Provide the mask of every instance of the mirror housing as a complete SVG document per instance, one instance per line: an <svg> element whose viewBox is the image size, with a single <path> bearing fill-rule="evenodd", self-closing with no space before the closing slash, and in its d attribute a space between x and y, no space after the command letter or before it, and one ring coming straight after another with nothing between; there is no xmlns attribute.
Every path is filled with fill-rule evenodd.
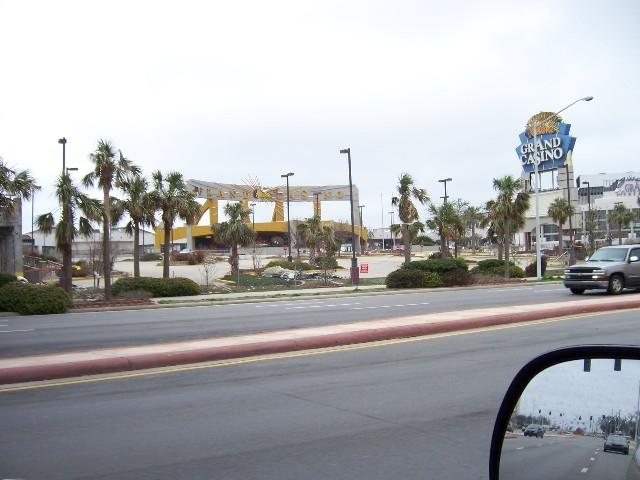
<svg viewBox="0 0 640 480"><path fill-rule="evenodd" d="M638 256L634 255L630 257L629 260L630 263L637 262L638 262L639 258Z"/></svg>
<svg viewBox="0 0 640 480"><path fill-rule="evenodd" d="M489 464L489 480L499 480L500 461L505 433L515 407L526 387L533 378L543 371L557 364L578 360L597 359L640 360L640 347L636 346L610 345L586 345L582 346L573 346L551 351L535 358L525 365L515 376L506 393L498 412L494 426L491 442Z"/></svg>

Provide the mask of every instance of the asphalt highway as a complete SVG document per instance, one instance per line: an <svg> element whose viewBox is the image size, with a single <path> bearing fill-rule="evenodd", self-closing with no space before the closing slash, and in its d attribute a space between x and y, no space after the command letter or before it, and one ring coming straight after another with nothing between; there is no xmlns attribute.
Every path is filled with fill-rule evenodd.
<svg viewBox="0 0 640 480"><path fill-rule="evenodd" d="M340 296L333 298L290 300L262 303L252 303L106 312L87 312L27 317L0 317L0 357L8 357L120 346L127 346L264 332L278 330L335 324L464 309L510 305L533 304L578 299L560 284L543 284L538 285L459 290L440 290L429 292L413 292L384 295L363 294L355 296ZM587 293L583 297L602 296L602 293Z"/></svg>
<svg viewBox="0 0 640 480"><path fill-rule="evenodd" d="M500 477L506 480L516 479L521 480L530 480L543 478L554 479L588 478L594 480L625 479L627 468L632 457L633 452L629 455L602 451L603 443L603 438L572 436L557 436L547 435L543 438L523 437L506 439L501 460Z"/></svg>
<svg viewBox="0 0 640 480"><path fill-rule="evenodd" d="M487 479L489 442L497 409L507 386L519 368L533 356L559 346L592 343L640 343L639 311L624 312L488 329L477 333L464 332L432 338L394 341L345 348L323 353L296 352L268 360L223 362L180 371L145 372L118 379L80 379L75 384L52 383L18 391L0 391L0 478L46 479L242 479L313 480L340 479ZM554 476L541 465L548 456L555 457L555 448L522 452L521 468L537 470L536 478L593 478L578 472L567 476ZM583 469L595 444L576 449L574 467ZM596 471L599 457L588 472Z"/></svg>

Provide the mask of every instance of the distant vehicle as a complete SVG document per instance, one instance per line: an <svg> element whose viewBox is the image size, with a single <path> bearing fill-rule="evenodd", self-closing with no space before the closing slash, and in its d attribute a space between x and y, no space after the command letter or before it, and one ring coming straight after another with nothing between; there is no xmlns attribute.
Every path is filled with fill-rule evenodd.
<svg viewBox="0 0 640 480"><path fill-rule="evenodd" d="M613 451L621 452L628 456L629 452L629 442L624 436L612 434L608 436L604 443L604 452Z"/></svg>
<svg viewBox="0 0 640 480"><path fill-rule="evenodd" d="M544 436L545 431L543 425L531 424L524 429L524 436L531 436L541 438L545 437Z"/></svg>
<svg viewBox="0 0 640 480"><path fill-rule="evenodd" d="M191 249L187 248L184 249L179 252L181 254L189 254L194 252Z"/></svg>
<svg viewBox="0 0 640 480"><path fill-rule="evenodd" d="M622 293L625 288L633 288L640 289L640 244L615 246L599 248L584 264L572 265L564 270L564 286L570 289L573 294L581 294L590 289L603 289L614 295Z"/></svg>

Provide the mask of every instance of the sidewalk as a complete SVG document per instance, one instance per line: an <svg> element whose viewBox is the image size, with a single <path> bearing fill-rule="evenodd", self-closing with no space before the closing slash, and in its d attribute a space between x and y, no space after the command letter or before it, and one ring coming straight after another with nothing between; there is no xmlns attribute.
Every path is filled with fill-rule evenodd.
<svg viewBox="0 0 640 480"><path fill-rule="evenodd" d="M432 334L587 313L636 308L640 308L640 295L623 295L625 296L574 300L543 304L474 309L317 327L286 330L267 333L130 347L0 359L0 384L4 384L133 370L294 351Z"/></svg>

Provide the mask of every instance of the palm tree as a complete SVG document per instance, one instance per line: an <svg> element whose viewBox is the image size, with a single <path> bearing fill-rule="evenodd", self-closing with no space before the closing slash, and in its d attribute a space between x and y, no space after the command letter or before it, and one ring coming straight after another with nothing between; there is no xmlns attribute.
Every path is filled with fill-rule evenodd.
<svg viewBox="0 0 640 480"><path fill-rule="evenodd" d="M411 262L411 234L409 230L409 225L418 220L419 216L418 210L412 201L414 199L424 206L430 200L425 189L418 188L414 186L414 180L411 175L407 173L403 173L399 178L397 188L398 196L392 197L392 205L398 207L398 211L401 224L401 231L404 247L405 265Z"/></svg>
<svg viewBox="0 0 640 480"><path fill-rule="evenodd" d="M316 251L322 239L322 225L321 218L318 214L312 217L308 218L303 222L299 222L296 227L297 233L309 249L309 264L315 265Z"/></svg>
<svg viewBox="0 0 640 480"><path fill-rule="evenodd" d="M485 206L486 215L481 224L482 227L487 227L487 237L491 243L497 243L497 254L498 260L503 260L504 244L504 233L501 222L499 220L499 214L496 200L488 200Z"/></svg>
<svg viewBox="0 0 640 480"><path fill-rule="evenodd" d="M588 252L589 256L593 254L595 250L595 232L598 221L598 211L594 210L586 211L585 218L585 228L588 233L589 237L589 250Z"/></svg>
<svg viewBox="0 0 640 480"><path fill-rule="evenodd" d="M318 247L319 252L322 254L322 259L319 265L324 271L324 284L328 285L328 271L331 267L335 258L336 253L340 247L340 241L336 238L334 229L330 226L324 224L321 229L320 239Z"/></svg>
<svg viewBox="0 0 640 480"><path fill-rule="evenodd" d="M475 229L479 226L481 226L486 216L482 209L479 207L472 206L468 206L465 210L463 214L463 220L467 228L471 228L471 241L473 252L475 253L477 249L477 239L475 233Z"/></svg>
<svg viewBox="0 0 640 480"><path fill-rule="evenodd" d="M38 227L43 233L44 240L43 245L42 252L43 256L46 246L46 242L47 234L51 232L55 225L55 221L52 213L48 213L42 215L38 217Z"/></svg>
<svg viewBox="0 0 640 480"><path fill-rule="evenodd" d="M509 260L512 235L525 224L525 214L529 206L529 201L530 197L529 193L522 191L522 181L511 176L507 175L493 180L493 188L498 191L498 195L495 205L496 220L504 234L504 254L505 260L504 264L505 278L509 278L510 270Z"/></svg>
<svg viewBox="0 0 640 480"><path fill-rule="evenodd" d="M239 271L239 265L238 246L247 246L252 243L255 235L251 227L246 224L249 220L250 211L243 208L242 203L228 203L224 208L224 214L228 217L228 221L224 222L212 228L220 242L231 246L231 255L230 259L231 269L231 274L236 275Z"/></svg>
<svg viewBox="0 0 640 480"><path fill-rule="evenodd" d="M70 295L72 286L72 242L77 235L88 236L93 232L91 221L97 221L101 218L103 211L101 202L83 193L73 183L69 174L65 173L60 175L56 187L56 194L61 212L61 216L56 227L56 247L62 252L63 266L62 286ZM52 213L46 213L37 218L38 228L45 234L51 233L54 223ZM77 218L79 227L76 227L76 219L78 210L83 214Z"/></svg>
<svg viewBox="0 0 640 480"><path fill-rule="evenodd" d="M432 203L429 207L429 211L431 215L431 219L427 220L426 225L432 230L436 230L440 238L440 252L443 257L450 257L451 255L449 248L449 240L456 238L461 222L453 203L445 203L438 207Z"/></svg>
<svg viewBox="0 0 640 480"><path fill-rule="evenodd" d="M7 214L13 214L18 203L18 199L22 199L29 200L35 190L39 190L41 187L37 185L35 179L31 177L28 170L17 171L10 168L0 156L0 211L7 212Z"/></svg>
<svg viewBox="0 0 640 480"><path fill-rule="evenodd" d="M454 226L454 255L457 259L458 253L460 240L464 237L466 231L466 227L463 216L465 210L468 206L468 202L462 200L459 197L456 201L452 202L454 206L456 212L457 220Z"/></svg>
<svg viewBox="0 0 640 480"><path fill-rule="evenodd" d="M614 208L609 214L609 225L617 227L618 233L618 244L621 245L622 243L622 229L635 219L635 215L632 210L628 208L622 203L617 203Z"/></svg>
<svg viewBox="0 0 640 480"><path fill-rule="evenodd" d="M82 183L87 187L93 187L95 183L102 189L103 197L103 216L102 220L103 228L103 263L105 298L107 300L111 299L111 253L110 230L112 223L112 214L110 193L114 186L124 181L128 174L140 175L140 168L124 157L120 150L116 156L116 148L108 140L99 140L95 151L88 156L94 165L94 169L83 178Z"/></svg>
<svg viewBox="0 0 640 480"><path fill-rule="evenodd" d="M120 211L117 213L124 213L128 214L130 221L126 224L125 229L129 234L133 234L133 243L134 277L140 277L140 252L139 243L141 226L155 224L155 208L151 196L148 192L148 182L144 177L137 175L128 175L124 180L116 185L125 193L126 198L120 201L118 206Z"/></svg>
<svg viewBox="0 0 640 480"><path fill-rule="evenodd" d="M563 226L565 222L571 215L575 214L575 209L565 198L556 198L550 205L546 214L559 224L559 246L561 252L563 248ZM570 231L570 244L574 244L573 243Z"/></svg>
<svg viewBox="0 0 640 480"><path fill-rule="evenodd" d="M425 231L425 224L419 221L416 221L408 226L408 230L410 238L411 243L416 240L419 235ZM402 230L402 224L392 224L390 227L391 232L395 235L401 234Z"/></svg>
<svg viewBox="0 0 640 480"><path fill-rule="evenodd" d="M164 233L163 278L169 278L170 244L171 232L174 223L177 218L181 218L191 225L199 213L201 207L194 194L188 190L184 181L181 173L175 172L171 172L164 178L160 171L156 171L152 174L154 189L150 194L150 202L153 208L160 211L162 220Z"/></svg>

